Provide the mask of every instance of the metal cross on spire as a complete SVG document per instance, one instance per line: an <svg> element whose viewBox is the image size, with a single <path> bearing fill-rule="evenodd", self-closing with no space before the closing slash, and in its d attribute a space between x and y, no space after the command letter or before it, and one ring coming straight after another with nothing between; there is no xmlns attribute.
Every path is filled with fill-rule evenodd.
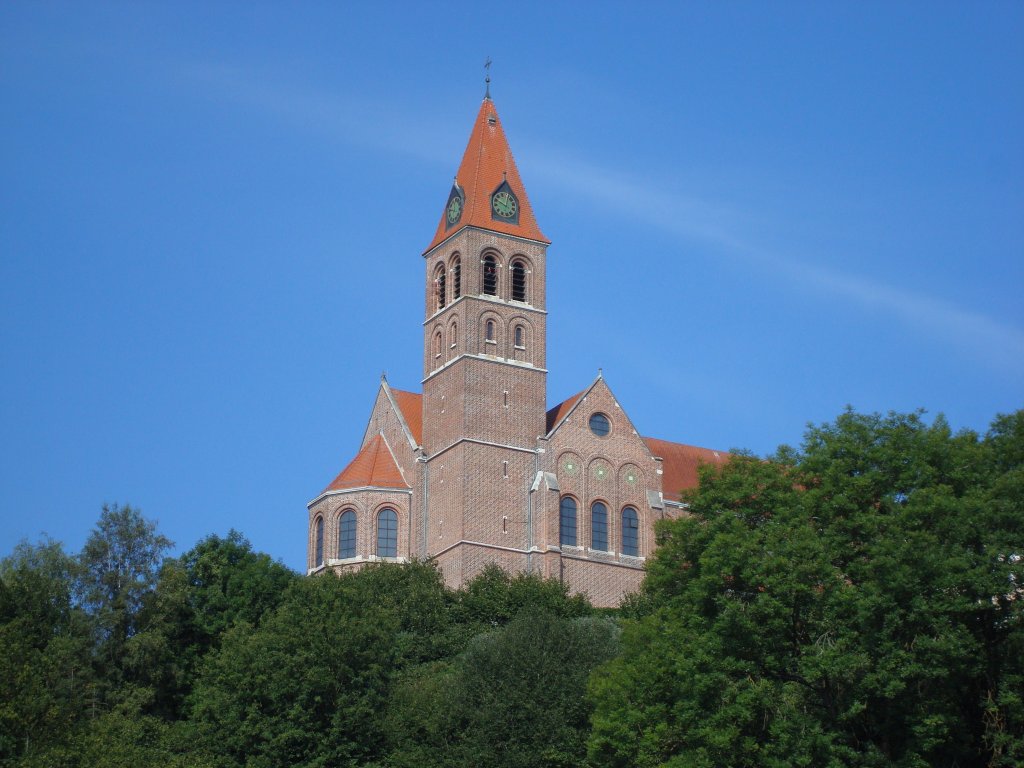
<svg viewBox="0 0 1024 768"><path fill-rule="evenodd" d="M490 69L492 62L489 56L486 59L484 66L486 72L485 79L486 90L485 93L485 99L490 99L489 87L490 83Z"/></svg>

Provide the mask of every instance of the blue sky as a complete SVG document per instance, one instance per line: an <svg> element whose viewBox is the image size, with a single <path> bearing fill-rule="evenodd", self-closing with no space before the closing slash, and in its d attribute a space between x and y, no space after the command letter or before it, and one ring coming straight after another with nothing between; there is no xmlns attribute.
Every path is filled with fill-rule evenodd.
<svg viewBox="0 0 1024 768"><path fill-rule="evenodd" d="M1024 3L299 4L175 3L0 5L0 553L45 531L77 551L106 501L135 504L182 548L233 527L294 569L305 562L306 503L352 458L361 438L382 370L396 388L420 390L423 252L433 234L483 93L483 60L492 57L492 91L540 225L549 238L549 403L589 385L599 368L642 434L701 446L768 453L781 443L799 444L806 423L832 420L848 403L859 410L943 412L955 428L985 429L995 415L1024 404Z"/></svg>

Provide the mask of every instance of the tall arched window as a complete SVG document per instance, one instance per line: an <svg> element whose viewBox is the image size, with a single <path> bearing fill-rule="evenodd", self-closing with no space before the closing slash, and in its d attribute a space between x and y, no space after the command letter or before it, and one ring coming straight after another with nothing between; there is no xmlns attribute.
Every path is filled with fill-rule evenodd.
<svg viewBox="0 0 1024 768"><path fill-rule="evenodd" d="M435 357L440 357L441 353L442 339L441 331L437 331L434 336L434 341L433 345L434 353Z"/></svg>
<svg viewBox="0 0 1024 768"><path fill-rule="evenodd" d="M317 517L315 524L315 552L314 563L316 567L323 565L324 561L324 521L322 517Z"/></svg>
<svg viewBox="0 0 1024 768"><path fill-rule="evenodd" d="M488 255L483 258L483 293L487 295L497 295L497 280L498 276L497 263L493 256Z"/></svg>
<svg viewBox="0 0 1024 768"><path fill-rule="evenodd" d="M440 264L435 271L436 308L438 310L443 309L446 305L446 273L444 265Z"/></svg>
<svg viewBox="0 0 1024 768"><path fill-rule="evenodd" d="M452 323L449 329L449 342L450 348L455 349L458 343L458 328L456 323Z"/></svg>
<svg viewBox="0 0 1024 768"><path fill-rule="evenodd" d="M592 506L591 517L591 548L595 550L608 551L608 521L607 508L605 504L601 502L594 502Z"/></svg>
<svg viewBox="0 0 1024 768"><path fill-rule="evenodd" d="M559 540L561 546L576 546L577 542L577 506L576 502L572 497L564 496L560 502L560 535Z"/></svg>
<svg viewBox="0 0 1024 768"><path fill-rule="evenodd" d="M461 297L461 262L460 257L456 255L453 259L451 264L452 282L452 301Z"/></svg>
<svg viewBox="0 0 1024 768"><path fill-rule="evenodd" d="M525 338L524 329L522 325L517 325L514 330L514 346L520 348L525 348Z"/></svg>
<svg viewBox="0 0 1024 768"><path fill-rule="evenodd" d="M356 556L356 513L352 510L347 510L339 517L339 530L338 557L342 559L347 558L351 558Z"/></svg>
<svg viewBox="0 0 1024 768"><path fill-rule="evenodd" d="M391 509L385 509L380 512L377 521L377 542L376 553L378 557L397 557L397 547L398 521L396 512Z"/></svg>
<svg viewBox="0 0 1024 768"><path fill-rule="evenodd" d="M495 341L495 324L493 320L487 320L485 326L485 340L491 342Z"/></svg>
<svg viewBox="0 0 1024 768"><path fill-rule="evenodd" d="M526 265L521 261L515 261L512 265L512 300L525 302L527 294L526 287L526 281L527 274Z"/></svg>
<svg viewBox="0 0 1024 768"><path fill-rule="evenodd" d="M638 532L639 524L637 511L630 507L625 507L622 511L622 554L630 556L639 556L639 537Z"/></svg>

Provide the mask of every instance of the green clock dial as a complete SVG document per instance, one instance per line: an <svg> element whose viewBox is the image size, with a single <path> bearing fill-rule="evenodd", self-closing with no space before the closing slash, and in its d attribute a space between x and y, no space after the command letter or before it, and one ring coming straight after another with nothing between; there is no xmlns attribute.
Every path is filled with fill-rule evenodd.
<svg viewBox="0 0 1024 768"><path fill-rule="evenodd" d="M501 190L492 197L492 208L497 215L503 218L509 219L514 218L518 210L518 203L515 197L509 191Z"/></svg>
<svg viewBox="0 0 1024 768"><path fill-rule="evenodd" d="M448 204L446 211L446 217L449 225L456 223L460 218L462 210L462 203L461 199L457 197L453 197Z"/></svg>

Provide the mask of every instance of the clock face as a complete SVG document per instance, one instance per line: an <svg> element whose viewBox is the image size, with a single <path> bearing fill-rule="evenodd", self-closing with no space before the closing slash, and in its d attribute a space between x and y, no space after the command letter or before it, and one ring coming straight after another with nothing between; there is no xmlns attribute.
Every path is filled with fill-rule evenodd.
<svg viewBox="0 0 1024 768"><path fill-rule="evenodd" d="M446 218L449 225L456 223L460 218L462 210L462 200L458 197L453 197L448 204L446 211Z"/></svg>
<svg viewBox="0 0 1024 768"><path fill-rule="evenodd" d="M492 197L492 207L495 213L502 218L510 219L516 216L518 208L518 203L514 196L506 190L501 190Z"/></svg>

